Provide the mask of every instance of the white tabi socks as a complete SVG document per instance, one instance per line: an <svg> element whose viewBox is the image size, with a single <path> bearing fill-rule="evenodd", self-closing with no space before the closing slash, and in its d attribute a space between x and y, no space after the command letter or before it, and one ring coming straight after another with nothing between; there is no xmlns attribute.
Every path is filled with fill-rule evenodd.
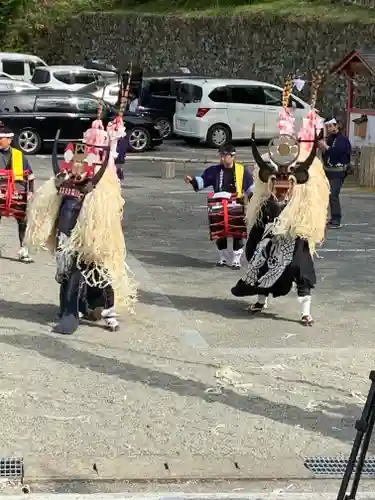
<svg viewBox="0 0 375 500"><path fill-rule="evenodd" d="M103 309L101 315L104 320L107 327L112 330L115 331L119 328L119 324L116 318L117 316L116 312L114 307L112 307L108 309Z"/></svg>
<svg viewBox="0 0 375 500"><path fill-rule="evenodd" d="M225 250L218 250L219 255L219 259L217 263L218 266L224 266L227 264L228 254L227 249L223 249Z"/></svg>
<svg viewBox="0 0 375 500"><path fill-rule="evenodd" d="M298 300L301 305L301 312L302 316L301 323L305 326L312 326L313 322L313 320L311 314L311 299L312 301L311 295L309 295L302 297L298 297Z"/></svg>
<svg viewBox="0 0 375 500"><path fill-rule="evenodd" d="M237 269L241 268L241 258L243 254L243 248L240 249L235 251L233 251L232 266L232 267Z"/></svg>
<svg viewBox="0 0 375 500"><path fill-rule="evenodd" d="M261 295L258 295L257 303L258 303L263 306L263 309L267 308L268 298L267 296L263 295L259 294Z"/></svg>
<svg viewBox="0 0 375 500"><path fill-rule="evenodd" d="M309 295L302 297L298 297L298 300L301 305L301 312L302 316L311 316L311 295Z"/></svg>

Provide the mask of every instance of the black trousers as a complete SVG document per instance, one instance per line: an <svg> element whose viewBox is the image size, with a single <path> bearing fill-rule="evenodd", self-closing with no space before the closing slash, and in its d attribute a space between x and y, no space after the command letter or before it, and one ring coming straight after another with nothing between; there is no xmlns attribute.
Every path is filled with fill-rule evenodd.
<svg viewBox="0 0 375 500"><path fill-rule="evenodd" d="M109 285L103 289L94 287L90 287L86 285L85 293L88 309L94 309L98 307L103 307L104 309L108 309L114 307L115 300L114 299L114 291L111 285Z"/></svg>
<svg viewBox="0 0 375 500"><path fill-rule="evenodd" d="M233 238L233 250L236 251L240 250L244 246L243 244L243 240L240 238ZM222 238L217 240L216 239L216 243L218 250L223 250L227 249L227 238Z"/></svg>
<svg viewBox="0 0 375 500"><path fill-rule="evenodd" d="M18 234L19 238L20 246L23 246L23 242L25 237L26 231L27 226L26 219L16 219L18 226ZM1 215L0 217L0 222L1 220Z"/></svg>
<svg viewBox="0 0 375 500"><path fill-rule="evenodd" d="M333 224L341 224L342 213L341 209L340 196L340 192L345 179L343 176L339 176L331 174L332 175L328 175L328 179L330 184L330 196L329 200L330 208L330 222Z"/></svg>

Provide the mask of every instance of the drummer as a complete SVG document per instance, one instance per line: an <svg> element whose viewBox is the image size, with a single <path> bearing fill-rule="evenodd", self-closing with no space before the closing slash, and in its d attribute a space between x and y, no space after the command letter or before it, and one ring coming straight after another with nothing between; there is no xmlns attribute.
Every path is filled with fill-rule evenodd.
<svg viewBox="0 0 375 500"><path fill-rule="evenodd" d="M35 178L32 169L28 160L21 151L15 148L11 147L11 143L14 137L13 131L3 125L0 121L0 170L12 170L15 178L15 189L23 191L25 190L26 183L28 183L28 200L34 191L34 182ZM28 263L32 262L27 249L23 244L26 231L26 209L25 211L25 216L20 219L17 218L20 249L18 253L18 257L21 262ZM0 221L1 219L1 209L0 211Z"/></svg>
<svg viewBox="0 0 375 500"><path fill-rule="evenodd" d="M236 151L233 145L227 145L220 148L219 152L220 158L220 163L209 167L205 169L201 176L193 177L189 175L185 176L185 182L192 185L196 192L208 187L212 187L215 193L224 192L228 192L236 195L236 199L242 201L251 194L253 185L253 179L248 169L241 164L235 161ZM216 242L219 258L217 265L219 267L230 266L234 269L241 269L241 259L243 252L243 242L242 238L233 238L233 250L229 249L227 238L219 238Z"/></svg>

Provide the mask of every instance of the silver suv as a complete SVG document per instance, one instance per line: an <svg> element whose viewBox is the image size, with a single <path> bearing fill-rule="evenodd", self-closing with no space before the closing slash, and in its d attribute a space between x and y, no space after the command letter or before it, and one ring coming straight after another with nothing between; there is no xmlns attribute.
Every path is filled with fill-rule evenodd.
<svg viewBox="0 0 375 500"><path fill-rule="evenodd" d="M101 71L93 69L88 69L82 66L65 66L63 65L59 66L36 67L31 82L39 88L64 89L74 91L78 90L84 86L97 80L98 79L103 79L108 82L117 81L117 76L114 72L106 71Z"/></svg>
<svg viewBox="0 0 375 500"><path fill-rule="evenodd" d="M0 73L0 92L4 92L4 91L8 92L10 91L19 92L25 89L36 89L38 88L34 85L24 81L11 78L3 77Z"/></svg>

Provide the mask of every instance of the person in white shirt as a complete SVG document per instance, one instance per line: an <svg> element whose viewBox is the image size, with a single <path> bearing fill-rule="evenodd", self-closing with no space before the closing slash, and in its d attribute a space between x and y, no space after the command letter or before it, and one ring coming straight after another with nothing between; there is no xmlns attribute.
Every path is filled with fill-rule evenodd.
<svg viewBox="0 0 375 500"><path fill-rule="evenodd" d="M134 112L134 114L137 110L139 100L135 94L130 94L129 97L130 101L129 108L128 108L130 112Z"/></svg>

